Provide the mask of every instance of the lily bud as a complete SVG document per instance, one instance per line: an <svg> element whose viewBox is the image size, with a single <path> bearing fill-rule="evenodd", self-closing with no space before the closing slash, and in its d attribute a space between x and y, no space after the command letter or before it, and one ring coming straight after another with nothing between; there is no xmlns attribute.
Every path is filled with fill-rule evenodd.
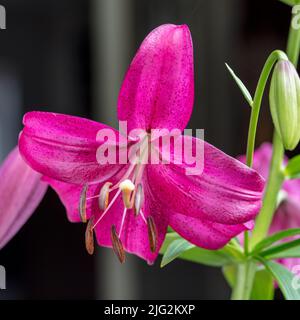
<svg viewBox="0 0 300 320"><path fill-rule="evenodd" d="M300 80L296 70L292 63L286 60L280 60L275 66L272 77L269 96L271 113L275 128L281 139L286 150L293 150L299 142L300 138Z"/></svg>

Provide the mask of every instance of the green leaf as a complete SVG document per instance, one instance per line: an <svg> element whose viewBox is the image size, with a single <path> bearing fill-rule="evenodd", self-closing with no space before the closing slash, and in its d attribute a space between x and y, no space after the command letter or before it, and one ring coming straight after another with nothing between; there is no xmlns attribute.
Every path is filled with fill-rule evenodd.
<svg viewBox="0 0 300 320"><path fill-rule="evenodd" d="M230 287L233 288L235 284L236 280L237 266L236 264L231 264L233 265L227 265L223 266L222 271L225 278Z"/></svg>
<svg viewBox="0 0 300 320"><path fill-rule="evenodd" d="M231 75L240 89L245 98L250 106L252 107L253 101L252 97L248 90L241 80L238 78L234 72L226 62L225 64L226 66Z"/></svg>
<svg viewBox="0 0 300 320"><path fill-rule="evenodd" d="M273 276L277 281L280 288L286 300L300 300L300 288L299 283L294 283L298 280L299 280L297 276L284 267L282 265L272 261L268 261L262 258L258 257L257 259L260 261Z"/></svg>
<svg viewBox="0 0 300 320"><path fill-rule="evenodd" d="M285 238L297 235L300 235L300 228L296 228L294 229L290 229L281 231L270 236L266 238L257 244L254 248L252 252L254 254L258 253L264 249L281 240Z"/></svg>
<svg viewBox="0 0 300 320"><path fill-rule="evenodd" d="M271 254L267 256L265 257L270 260L274 259L285 258L300 258L300 246L295 247L291 248L290 248L283 251Z"/></svg>
<svg viewBox="0 0 300 320"><path fill-rule="evenodd" d="M267 250L261 252L260 255L260 256L265 257L269 259L276 254L283 252L292 248L294 248L300 246L300 239L299 239L284 243L268 248Z"/></svg>
<svg viewBox="0 0 300 320"><path fill-rule="evenodd" d="M263 269L256 272L251 293L250 300L272 300L274 296L274 281L272 276L269 272ZM231 288L235 285L237 268L237 265L229 265L222 268L224 276Z"/></svg>
<svg viewBox="0 0 300 320"><path fill-rule="evenodd" d="M161 267L163 267L168 264L179 256L186 251L195 247L187 241L183 239L177 239L170 244L163 256L161 263Z"/></svg>
<svg viewBox="0 0 300 320"><path fill-rule="evenodd" d="M298 155L289 160L289 161L287 165L284 170L284 172L285 178L289 179L293 179L300 178L300 155Z"/></svg>
<svg viewBox="0 0 300 320"><path fill-rule="evenodd" d="M240 256L236 249L229 245L219 250L208 250L197 247L193 245L187 241L181 238L177 233L171 233L166 235L166 239L160 251L163 256L161 263L161 267L165 266L177 258L206 265L217 267L232 263Z"/></svg>
<svg viewBox="0 0 300 320"><path fill-rule="evenodd" d="M274 296L274 281L273 277L271 273L264 269L260 270L256 273L250 298L252 300L273 300Z"/></svg>
<svg viewBox="0 0 300 320"><path fill-rule="evenodd" d="M293 6L300 3L300 0L279 0L282 2L288 5Z"/></svg>

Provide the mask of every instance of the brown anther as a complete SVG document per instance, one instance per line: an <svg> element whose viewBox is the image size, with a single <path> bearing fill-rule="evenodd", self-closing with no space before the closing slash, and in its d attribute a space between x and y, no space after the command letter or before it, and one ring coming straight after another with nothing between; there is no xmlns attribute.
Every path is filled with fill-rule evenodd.
<svg viewBox="0 0 300 320"><path fill-rule="evenodd" d="M86 201L87 195L88 185L85 185L82 189L80 196L79 206L79 210L80 216L82 222L85 223L87 222L86 205Z"/></svg>
<svg viewBox="0 0 300 320"><path fill-rule="evenodd" d="M91 218L88 223L87 226L85 234L85 244L87 252L91 255L93 255L94 251L94 238L93 223L93 219Z"/></svg>
<svg viewBox="0 0 300 320"><path fill-rule="evenodd" d="M135 195L134 200L134 212L136 216L138 216L143 205L144 201L144 194L142 184L138 184Z"/></svg>
<svg viewBox="0 0 300 320"><path fill-rule="evenodd" d="M99 208L104 211L108 206L109 202L109 190L112 184L111 182L106 182L102 187L100 191L99 198Z"/></svg>
<svg viewBox="0 0 300 320"><path fill-rule="evenodd" d="M131 208L132 205L131 200L131 195L135 188L135 187L132 181L128 179L126 179L120 183L119 187L122 192L123 201L124 205L127 209Z"/></svg>
<svg viewBox="0 0 300 320"><path fill-rule="evenodd" d="M154 220L152 216L148 216L150 217L147 217L147 221L148 233L149 241L151 252L155 253L157 246L157 229Z"/></svg>
<svg viewBox="0 0 300 320"><path fill-rule="evenodd" d="M114 252L118 258L121 264L122 262L122 265L125 261L125 252L121 241L116 231L116 229L115 225L112 225L111 230L111 239Z"/></svg>

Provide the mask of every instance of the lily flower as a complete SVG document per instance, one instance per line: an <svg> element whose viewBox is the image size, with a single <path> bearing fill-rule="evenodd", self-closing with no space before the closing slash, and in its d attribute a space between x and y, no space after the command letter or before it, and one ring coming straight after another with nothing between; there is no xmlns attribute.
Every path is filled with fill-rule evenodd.
<svg viewBox="0 0 300 320"><path fill-rule="evenodd" d="M284 181L280 195L280 201L273 218L269 233L271 235L280 231L292 228L300 228L300 179L295 179L291 180ZM264 143L255 151L253 161L253 168L256 170L266 179L268 178L269 171L272 155L272 144L268 143ZM284 265L291 271L295 265L300 265L300 258L287 258L285 259L279 259L279 262ZM292 239L300 238L296 236L282 240L282 242L289 241ZM247 161L245 155L238 158L243 162ZM286 164L288 160L286 156L284 161Z"/></svg>
<svg viewBox="0 0 300 320"><path fill-rule="evenodd" d="M201 174L187 175L186 170L192 168L190 163L176 161L175 147L170 148L170 162L161 161L157 164L148 163L150 152L148 140L140 139L136 136L123 137L114 129L100 123L78 117L54 113L31 112L24 115L24 127L19 139L19 151L30 167L41 174L43 178L58 194L72 220L87 222L86 237L86 246L89 253L94 253L93 233L95 232L99 246L112 247L121 263L125 261L125 251L135 254L146 260L149 264L153 263L163 242L169 225L183 237L198 246L209 249L217 249L224 246L232 238L248 228L248 222L255 218L260 208L264 181L258 173L209 144L194 138L181 135L176 137L176 142L191 143L191 149L195 152L200 141L203 145L204 166ZM118 97L118 120L127 122L128 130L144 130L147 138L153 129L184 130L192 114L194 95L193 50L190 32L186 25L178 26L169 24L160 26L151 32L142 43L127 72ZM134 156L134 162L100 163L96 152L108 145L120 151L127 145L129 155L139 142L140 150ZM101 140L97 139L99 132L107 130L120 138ZM159 146L156 150L160 160L166 156Z"/></svg>

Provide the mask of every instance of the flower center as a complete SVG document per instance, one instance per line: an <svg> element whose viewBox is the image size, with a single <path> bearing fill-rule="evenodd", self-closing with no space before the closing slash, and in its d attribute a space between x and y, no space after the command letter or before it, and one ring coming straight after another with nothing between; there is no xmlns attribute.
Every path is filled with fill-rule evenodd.
<svg viewBox="0 0 300 320"><path fill-rule="evenodd" d="M152 252L156 252L157 242L157 231L154 219L150 216L146 218L143 211L144 201L144 192L142 179L145 166L149 157L149 134L139 140L141 141L129 147L129 159L130 165L124 174L118 182L114 184L109 181L104 183L98 195L88 198L87 197L87 185L83 187L80 198L79 209L82 222L86 222L86 201L96 198L98 198L99 209L102 211L101 215L96 219L92 216L87 226L86 237L86 245L87 251L91 254L93 253L94 245L91 239L93 239L93 231L100 222L109 212L111 208L118 198L122 196L122 199L124 207L122 214L121 223L118 231L113 223L111 227L111 238L113 249L122 264L125 260L125 253L121 239L123 228L128 210L132 209L136 218L140 216L147 227L149 240L149 247ZM111 200L110 199L110 194L116 190L117 190Z"/></svg>

